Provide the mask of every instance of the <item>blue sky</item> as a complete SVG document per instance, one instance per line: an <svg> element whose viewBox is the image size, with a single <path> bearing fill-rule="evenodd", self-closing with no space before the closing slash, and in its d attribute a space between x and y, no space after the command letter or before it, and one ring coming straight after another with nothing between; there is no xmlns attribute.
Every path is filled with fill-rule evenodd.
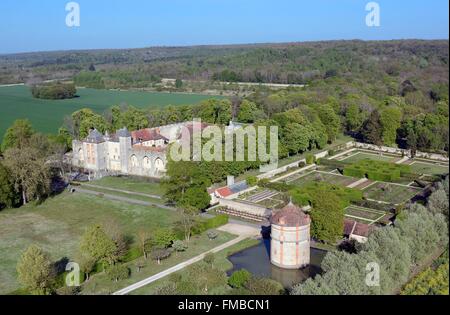
<svg viewBox="0 0 450 315"><path fill-rule="evenodd" d="M81 9L81 25L77 28L68 28L65 23L66 16L65 5L70 0L0 0L0 53L52 50L108 48L128 48L154 46L278 42L347 39L402 39L409 38L432 39L448 39L448 0L377 0L381 9L381 26L369 28L365 23L365 7L369 0L194 0L77 0Z"/></svg>

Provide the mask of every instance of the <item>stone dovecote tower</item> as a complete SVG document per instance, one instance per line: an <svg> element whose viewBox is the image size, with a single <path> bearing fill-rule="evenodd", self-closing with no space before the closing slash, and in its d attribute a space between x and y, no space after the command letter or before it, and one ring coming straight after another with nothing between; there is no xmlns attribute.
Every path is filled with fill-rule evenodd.
<svg viewBox="0 0 450 315"><path fill-rule="evenodd" d="M128 174L129 164L129 155L131 150L132 144L131 135L128 131L126 127L122 128L122 129L118 130L116 134L119 139L120 147L121 172L124 174Z"/></svg>
<svg viewBox="0 0 450 315"><path fill-rule="evenodd" d="M299 208L291 203L281 210L275 211L271 218L271 263L279 267L287 269L298 269L306 266L310 264L310 217Z"/></svg>

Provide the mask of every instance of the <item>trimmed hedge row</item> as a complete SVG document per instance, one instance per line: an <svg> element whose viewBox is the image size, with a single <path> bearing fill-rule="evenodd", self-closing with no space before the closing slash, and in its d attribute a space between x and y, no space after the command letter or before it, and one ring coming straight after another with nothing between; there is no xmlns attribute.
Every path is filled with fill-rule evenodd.
<svg viewBox="0 0 450 315"><path fill-rule="evenodd" d="M192 229L192 233L193 235L197 235L202 233L210 229L213 229L224 225L228 223L229 219L228 215L222 214L220 214L212 218L206 219L201 221Z"/></svg>
<svg viewBox="0 0 450 315"><path fill-rule="evenodd" d="M403 175L412 177L413 173L412 173L409 165L404 165L372 160L368 159L365 159L345 167L343 173L346 176L361 178L366 177L372 180L379 181L387 181L387 182L399 180Z"/></svg>

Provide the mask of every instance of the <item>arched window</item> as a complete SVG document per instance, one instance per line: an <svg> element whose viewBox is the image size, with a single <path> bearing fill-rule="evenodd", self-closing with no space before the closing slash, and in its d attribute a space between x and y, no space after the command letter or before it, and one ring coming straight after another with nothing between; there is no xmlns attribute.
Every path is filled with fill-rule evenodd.
<svg viewBox="0 0 450 315"><path fill-rule="evenodd" d="M138 160L136 156L134 155L132 155L130 159L130 161L131 167L136 168L134 167L138 167Z"/></svg>
<svg viewBox="0 0 450 315"><path fill-rule="evenodd" d="M78 151L78 158L80 161L84 161L84 156L83 152L84 153L82 148L81 147Z"/></svg>
<svg viewBox="0 0 450 315"><path fill-rule="evenodd" d="M164 169L164 162L159 158L158 157L155 161L155 171L158 172L163 171Z"/></svg>
<svg viewBox="0 0 450 315"><path fill-rule="evenodd" d="M151 161L146 155L143 159L143 168L148 169L152 168L151 167Z"/></svg>

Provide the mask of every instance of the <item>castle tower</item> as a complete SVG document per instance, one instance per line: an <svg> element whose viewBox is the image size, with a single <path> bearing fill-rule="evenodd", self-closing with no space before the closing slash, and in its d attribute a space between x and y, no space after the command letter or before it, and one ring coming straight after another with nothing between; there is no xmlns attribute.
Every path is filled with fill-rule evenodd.
<svg viewBox="0 0 450 315"><path fill-rule="evenodd" d="M311 221L309 216L305 214L302 210L291 202L281 210L275 211L271 218L271 263L279 267L289 269L298 269L310 264L310 225Z"/></svg>
<svg viewBox="0 0 450 315"><path fill-rule="evenodd" d="M121 172L124 174L128 174L129 154L132 146L131 135L128 131L126 127L123 128L119 130L118 130L116 134L119 139L120 147L120 154Z"/></svg>

